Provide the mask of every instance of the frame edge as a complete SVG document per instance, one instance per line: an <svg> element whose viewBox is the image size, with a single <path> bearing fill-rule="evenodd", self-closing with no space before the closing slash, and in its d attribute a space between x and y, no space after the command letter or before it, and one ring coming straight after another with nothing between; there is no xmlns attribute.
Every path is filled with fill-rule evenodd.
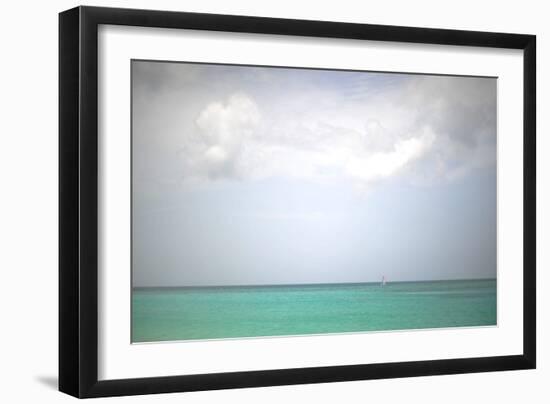
<svg viewBox="0 0 550 404"><path fill-rule="evenodd" d="M537 267L536 262L536 35L529 35L524 50L523 112L524 116L523 136L524 142L524 160L523 164L524 174L524 209L523 213L524 223L524 234L523 247L524 251L523 270L523 287L524 299L523 316L524 320L523 339L523 348L525 360L530 364L530 368L536 368L536 274Z"/></svg>
<svg viewBox="0 0 550 404"><path fill-rule="evenodd" d="M58 364L59 380L59 390L75 397L79 396L79 384L80 364L78 351L79 347L79 267L78 263L79 249L79 227L78 223L79 209L78 189L79 185L79 162L78 158L79 142L79 85L80 81L79 68L79 25L80 11L78 7L59 13L59 89L59 174L59 275L58 283L59 289L59 342Z"/></svg>

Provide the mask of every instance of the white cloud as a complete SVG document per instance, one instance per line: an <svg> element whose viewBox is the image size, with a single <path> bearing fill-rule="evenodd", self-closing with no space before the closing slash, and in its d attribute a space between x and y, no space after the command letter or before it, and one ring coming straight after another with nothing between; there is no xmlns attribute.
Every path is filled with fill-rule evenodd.
<svg viewBox="0 0 550 404"><path fill-rule="evenodd" d="M417 137L413 137L397 141L392 150L385 152L376 152L362 156L351 156L349 163L345 167L346 171L351 177L359 179L366 182L370 182L392 176L397 173L408 164L420 157L429 150L433 143L435 137L432 131L426 128L424 133Z"/></svg>
<svg viewBox="0 0 550 404"><path fill-rule="evenodd" d="M196 119L195 123L199 135L191 137L187 142L182 154L183 158L186 163L185 174L191 176L206 177L212 179L236 176L240 175L240 163L244 146L254 135L260 121L260 113L256 104L246 95L238 93L231 96L226 103L218 102L211 103L205 107Z"/></svg>
<svg viewBox="0 0 550 404"><path fill-rule="evenodd" d="M425 179L453 180L480 166L494 162L496 135L496 90L494 81L451 77L414 77L400 85L365 98L357 97L351 99L335 90L321 88L311 92L298 91L292 88L277 88L252 96L242 91L236 92L224 99L207 103L195 118L193 133L182 133L182 153L183 177L207 180L280 177L301 178L316 181L329 181L335 178L346 178L363 188L373 183L408 173L420 177L420 184Z"/></svg>

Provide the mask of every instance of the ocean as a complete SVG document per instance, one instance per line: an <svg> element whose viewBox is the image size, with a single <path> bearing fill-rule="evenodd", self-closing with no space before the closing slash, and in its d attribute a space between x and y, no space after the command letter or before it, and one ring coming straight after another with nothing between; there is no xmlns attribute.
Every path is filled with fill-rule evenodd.
<svg viewBox="0 0 550 404"><path fill-rule="evenodd" d="M431 328L487 326L496 325L497 318L496 301L496 279L481 280L428 281L418 282L373 283L206 287L156 288L134 288L132 292L132 342L143 342L297 335L419 329Z"/></svg>

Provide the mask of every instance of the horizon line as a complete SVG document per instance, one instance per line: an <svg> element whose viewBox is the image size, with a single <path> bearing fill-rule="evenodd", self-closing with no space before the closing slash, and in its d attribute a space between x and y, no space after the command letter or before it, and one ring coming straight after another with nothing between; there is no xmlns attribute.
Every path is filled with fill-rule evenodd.
<svg viewBox="0 0 550 404"><path fill-rule="evenodd" d="M202 285L189 285L167 286L158 285L156 286L131 286L132 289L148 289L152 288L163 289L200 288L233 288L256 287L269 287L292 286L310 286L333 285L349 285L372 284L380 284L382 281L365 281L363 282L329 282L307 283L288 283L266 284L238 284ZM484 278L466 278L444 279L412 280L388 281L386 279L386 284L405 283L436 282L476 281L489 280L496 280L496 277L486 277Z"/></svg>

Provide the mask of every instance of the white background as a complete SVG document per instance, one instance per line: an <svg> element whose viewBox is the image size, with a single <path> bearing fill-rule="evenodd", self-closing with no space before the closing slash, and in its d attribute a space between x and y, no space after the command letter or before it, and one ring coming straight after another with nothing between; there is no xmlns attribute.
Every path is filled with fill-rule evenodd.
<svg viewBox="0 0 550 404"><path fill-rule="evenodd" d="M2 40L1 87L3 112L0 141L0 181L2 193L0 212L0 233L2 249L0 256L1 279L0 298L1 316L0 367L2 386L0 393L3 402L68 402L71 398L55 391L57 368L57 12L78 4L70 1L46 2L28 1L3 7ZM331 402L344 399L348 402L381 401L385 402L462 403L468 401L547 402L549 394L544 382L550 378L550 352L545 342L550 340L550 328L546 307L550 306L550 278L544 270L550 263L550 211L543 208L550 203L549 159L543 162L544 152L550 145L545 135L550 129L550 120L542 114L550 108L550 79L543 72L550 71L550 34L544 2L526 1L512 3L467 1L449 3L438 1L408 1L362 2L341 0L337 2L276 1L165 1L108 1L87 3L97 5L227 13L432 27L534 33L538 35L538 227L538 328L539 350L537 370L328 384L179 394L109 399L109 401L214 403L238 401L242 403L296 401Z"/></svg>

